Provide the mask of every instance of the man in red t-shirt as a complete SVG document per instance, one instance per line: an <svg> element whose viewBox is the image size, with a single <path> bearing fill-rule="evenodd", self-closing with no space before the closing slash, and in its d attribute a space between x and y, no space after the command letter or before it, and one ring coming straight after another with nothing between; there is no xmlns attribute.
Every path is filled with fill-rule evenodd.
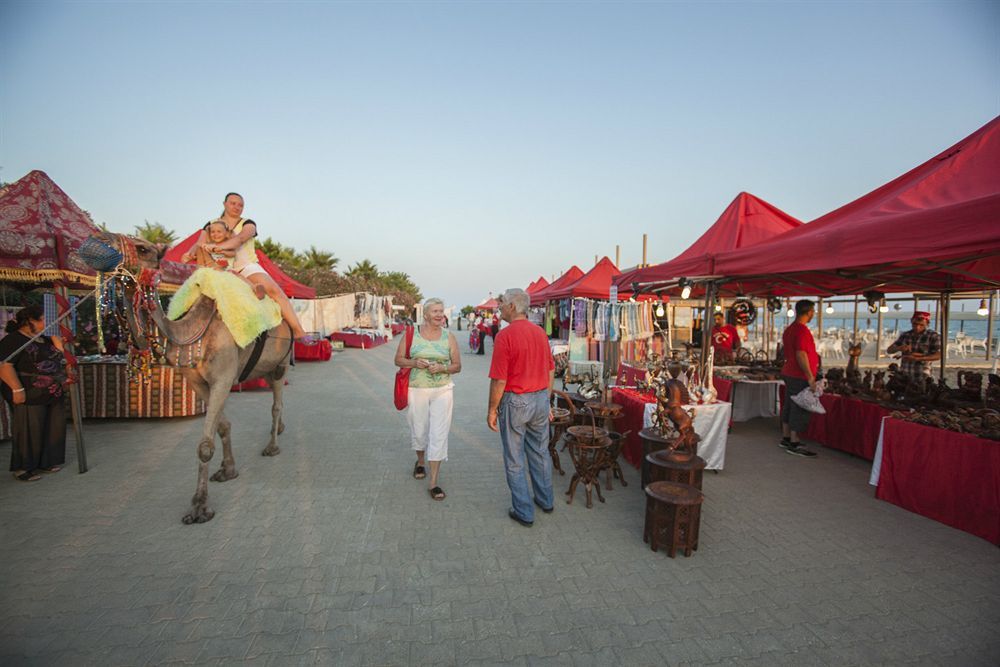
<svg viewBox="0 0 1000 667"><path fill-rule="evenodd" d="M780 444L788 453L804 457L816 457L815 453L802 446L798 436L808 428L811 413L795 403L791 398L807 387L815 391L819 360L813 337L808 325L815 313L814 303L810 300L800 300L795 305L796 320L783 332L782 342L785 360L782 370L782 375L786 389L781 412L781 418L783 437Z"/></svg>
<svg viewBox="0 0 1000 667"><path fill-rule="evenodd" d="M741 342L736 328L731 325L726 324L723 313L717 312L714 316L714 326L711 332L711 341L715 354L716 363L723 363L733 361L735 351L741 347Z"/></svg>
<svg viewBox="0 0 1000 667"><path fill-rule="evenodd" d="M491 379L487 423L490 429L499 432L502 441L507 482L512 494L512 507L507 514L523 526L533 525L535 504L547 514L553 510L552 462L548 450L549 422L551 417L550 398L554 375L554 363L544 329L526 320L530 297L523 289L509 289L498 299L501 317L510 324L496 335L489 375ZM527 477L528 473L532 479L530 488Z"/></svg>

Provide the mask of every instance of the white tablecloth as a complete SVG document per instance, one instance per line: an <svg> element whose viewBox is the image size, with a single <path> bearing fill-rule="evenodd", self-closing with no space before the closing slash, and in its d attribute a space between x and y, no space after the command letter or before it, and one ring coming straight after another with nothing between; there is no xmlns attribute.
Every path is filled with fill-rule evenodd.
<svg viewBox="0 0 1000 667"><path fill-rule="evenodd" d="M778 387L783 384L780 380L755 381L751 380L741 380L733 383L731 399L732 405L732 417L734 422L744 422L759 417L775 417L779 415L778 400Z"/></svg>
<svg viewBox="0 0 1000 667"><path fill-rule="evenodd" d="M877 487L880 477L880 473L883 449L883 442L885 422L889 417L882 417L877 444L870 475L869 484Z"/></svg>
<svg viewBox="0 0 1000 667"><path fill-rule="evenodd" d="M684 406L685 410L692 408L695 410L694 424L695 432L702 437L698 445L697 454L706 461L706 470L723 470L732 404L720 401L712 404ZM645 428L652 427L652 418L655 412L656 403L648 403L645 407L643 423Z"/></svg>

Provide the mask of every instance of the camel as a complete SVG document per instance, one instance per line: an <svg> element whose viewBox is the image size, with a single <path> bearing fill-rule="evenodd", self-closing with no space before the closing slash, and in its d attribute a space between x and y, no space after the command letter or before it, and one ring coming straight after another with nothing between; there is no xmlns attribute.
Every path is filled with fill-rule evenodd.
<svg viewBox="0 0 1000 667"><path fill-rule="evenodd" d="M157 297L140 299L143 304L137 311L133 306L137 285L131 280L125 282L124 309L134 345L140 350L147 350L156 343L149 340L150 333L164 340L163 351L168 364L175 366L205 402L207 407L202 434L197 451L199 462L197 483L190 510L182 519L184 524L203 523L214 518L214 511L208 507L208 469L215 450L215 433L219 435L223 448L223 458L219 469L211 477L211 481L224 482L238 477L232 450L231 423L224 413L224 406L233 386L241 376L243 381L264 378L273 394L270 440L261 453L265 456L275 456L280 453L276 438L285 430L282 418L284 378L288 369L293 343L291 328L284 321L267 332L259 357L247 374L246 368L256 345L239 348L229 330L217 313L214 301L202 296L176 321L168 320ZM151 274L150 267L162 254L158 247L129 238L137 247L141 265L147 268L143 275ZM102 241L118 244L122 240L104 237Z"/></svg>

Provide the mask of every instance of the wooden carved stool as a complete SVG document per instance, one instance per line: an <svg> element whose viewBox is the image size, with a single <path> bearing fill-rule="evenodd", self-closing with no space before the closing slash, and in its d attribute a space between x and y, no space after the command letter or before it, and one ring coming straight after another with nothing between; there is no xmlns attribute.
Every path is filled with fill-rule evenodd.
<svg viewBox="0 0 1000 667"><path fill-rule="evenodd" d="M674 558L677 550L681 550L687 558L698 548L700 520L700 510L705 496L693 486L664 481L650 483L645 489L647 499L643 539L651 546L654 553L661 546L665 547L670 557Z"/></svg>
<svg viewBox="0 0 1000 667"><path fill-rule="evenodd" d="M627 487L628 485L624 478L622 469L619 463L619 458L623 442L628 433L623 434L609 431L608 436L611 441L608 448L605 486L607 490L613 490L612 485L612 479L617 478L623 487Z"/></svg>
<svg viewBox="0 0 1000 667"><path fill-rule="evenodd" d="M596 490L599 501L605 503L600 486L599 474L607 465L608 447L611 441L605 434L589 442L580 441L572 434L572 429L577 427L571 427L566 439L575 470L567 493L567 504L571 504L578 484L582 481L585 487L586 505L587 509L592 508L592 490Z"/></svg>
<svg viewBox="0 0 1000 667"><path fill-rule="evenodd" d="M666 451L657 451L646 456L646 461L649 471L649 483L661 481L666 481L689 485L701 491L702 489L703 472L706 466L705 460L698 456L686 461L675 461Z"/></svg>
<svg viewBox="0 0 1000 667"><path fill-rule="evenodd" d="M550 437L548 445L548 449L553 463L553 468L558 471L560 475L566 475L561 466L560 458L556 447L563 436L568 426L572 423L571 414L568 409L560 408L552 408L554 420L550 422Z"/></svg>

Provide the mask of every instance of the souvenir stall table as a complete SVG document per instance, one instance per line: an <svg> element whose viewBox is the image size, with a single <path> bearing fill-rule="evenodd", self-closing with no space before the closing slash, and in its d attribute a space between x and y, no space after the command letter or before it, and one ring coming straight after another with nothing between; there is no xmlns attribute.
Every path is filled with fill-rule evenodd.
<svg viewBox="0 0 1000 667"><path fill-rule="evenodd" d="M376 347L386 343L387 339L384 335L376 330L370 329L346 329L342 331L333 333L327 338L332 342L342 342L345 347L368 349Z"/></svg>
<svg viewBox="0 0 1000 667"><path fill-rule="evenodd" d="M918 514L981 537L1000 547L1000 442L887 417L882 420L870 481L876 488L876 497Z"/></svg>
<svg viewBox="0 0 1000 667"><path fill-rule="evenodd" d="M695 412L694 423L695 432L701 437L696 453L706 461L706 470L723 470L728 436L728 430L731 414L731 404L720 401L712 404L685 406L685 409L694 408ZM639 467L643 457L639 433L642 429L652 425L652 416L655 411L655 400L651 394L644 394L631 389L617 387L612 390L612 401L622 406L622 416L617 420L618 429L623 432L630 431L622 448L622 454L632 465Z"/></svg>
<svg viewBox="0 0 1000 667"><path fill-rule="evenodd" d="M82 362L78 365L82 390L83 408L83 418L150 418L190 416L204 414L206 410L204 402L199 398L185 378L175 368L167 366L152 366L149 384L138 380L130 381L126 372L127 366L125 362Z"/></svg>
<svg viewBox="0 0 1000 667"><path fill-rule="evenodd" d="M891 411L876 403L836 394L824 394L819 398L827 414L811 414L809 426L803 436L826 447L852 454L870 461L876 459L876 449L883 418L888 416ZM780 390L780 400L785 400L783 386Z"/></svg>
<svg viewBox="0 0 1000 667"><path fill-rule="evenodd" d="M732 421L737 422L744 422L759 417L777 417L779 413L778 394L779 388L783 386L783 382L779 380L732 380L716 376L713 379L713 385L716 390L718 399L732 403Z"/></svg>
<svg viewBox="0 0 1000 667"><path fill-rule="evenodd" d="M329 361L332 355L332 346L329 340L325 339L321 339L314 344L307 345L299 342L295 342L294 347L294 357L296 361Z"/></svg>

